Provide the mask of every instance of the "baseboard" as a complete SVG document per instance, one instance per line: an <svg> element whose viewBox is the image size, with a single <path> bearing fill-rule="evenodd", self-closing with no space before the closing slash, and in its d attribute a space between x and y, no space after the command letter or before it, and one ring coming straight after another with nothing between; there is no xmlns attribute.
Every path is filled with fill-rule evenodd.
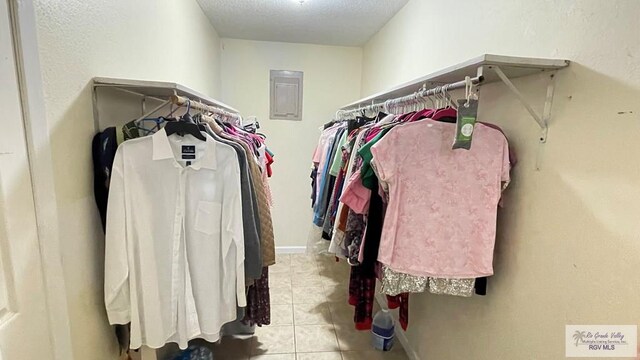
<svg viewBox="0 0 640 360"><path fill-rule="evenodd" d="M395 336L398 341L402 346L410 360L420 360L417 354L410 344L405 332L397 325L396 325L396 329ZM380 293L376 292L375 298L379 305L383 308L389 308L386 300L386 296ZM390 311L394 319L395 323L399 325L398 311Z"/></svg>
<svg viewBox="0 0 640 360"><path fill-rule="evenodd" d="M277 254L299 254L306 253L306 246L277 246L275 250Z"/></svg>

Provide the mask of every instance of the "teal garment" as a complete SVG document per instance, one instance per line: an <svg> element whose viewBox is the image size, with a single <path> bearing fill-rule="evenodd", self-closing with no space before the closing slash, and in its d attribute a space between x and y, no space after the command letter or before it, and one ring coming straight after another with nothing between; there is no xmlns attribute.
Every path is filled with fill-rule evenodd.
<svg viewBox="0 0 640 360"><path fill-rule="evenodd" d="M342 166L343 148L346 143L347 137L347 131L344 131L338 141L336 150L331 167L329 171L329 174L337 177L339 173Z"/></svg>
<svg viewBox="0 0 640 360"><path fill-rule="evenodd" d="M358 151L358 155L363 159L363 163L362 167L360 171L360 176L362 180L363 186L371 190L376 190L378 182L375 174L373 169L371 165L371 161L373 157L371 151L371 147L381 139L392 127L387 127L389 128L382 129L381 132L368 142Z"/></svg>

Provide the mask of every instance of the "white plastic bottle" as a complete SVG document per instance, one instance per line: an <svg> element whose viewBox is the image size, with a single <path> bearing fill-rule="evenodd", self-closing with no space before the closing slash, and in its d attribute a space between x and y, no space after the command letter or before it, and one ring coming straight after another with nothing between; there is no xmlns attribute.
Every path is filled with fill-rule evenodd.
<svg viewBox="0 0 640 360"><path fill-rule="evenodd" d="M391 315L387 309L383 309L377 312L373 320L372 331L372 344L375 349L383 351L388 351L392 349L394 341L395 330L394 321Z"/></svg>

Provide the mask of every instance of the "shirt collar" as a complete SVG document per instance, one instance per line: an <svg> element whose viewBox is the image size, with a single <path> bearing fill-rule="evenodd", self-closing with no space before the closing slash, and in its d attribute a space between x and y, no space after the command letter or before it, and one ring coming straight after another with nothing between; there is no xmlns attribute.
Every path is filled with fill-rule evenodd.
<svg viewBox="0 0 640 360"><path fill-rule="evenodd" d="M172 159L178 165L176 160L167 135L165 129L161 129L152 136L153 148L152 160L157 160ZM198 171L201 168L208 168L206 169L216 170L217 165L216 152L216 146L215 141L207 134L205 134L206 140L206 149L203 157L196 161L195 161L189 166Z"/></svg>

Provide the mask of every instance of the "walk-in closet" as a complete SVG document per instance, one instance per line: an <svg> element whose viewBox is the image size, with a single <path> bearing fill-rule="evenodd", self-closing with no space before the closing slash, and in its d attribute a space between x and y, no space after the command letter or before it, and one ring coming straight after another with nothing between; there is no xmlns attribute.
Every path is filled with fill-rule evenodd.
<svg viewBox="0 0 640 360"><path fill-rule="evenodd" d="M0 139L0 360L462 360L600 358L639 358L640 313L640 161L640 107L640 2L629 0L592 1L276 0L181 0L95 1L0 0L0 107L6 112Z"/></svg>

